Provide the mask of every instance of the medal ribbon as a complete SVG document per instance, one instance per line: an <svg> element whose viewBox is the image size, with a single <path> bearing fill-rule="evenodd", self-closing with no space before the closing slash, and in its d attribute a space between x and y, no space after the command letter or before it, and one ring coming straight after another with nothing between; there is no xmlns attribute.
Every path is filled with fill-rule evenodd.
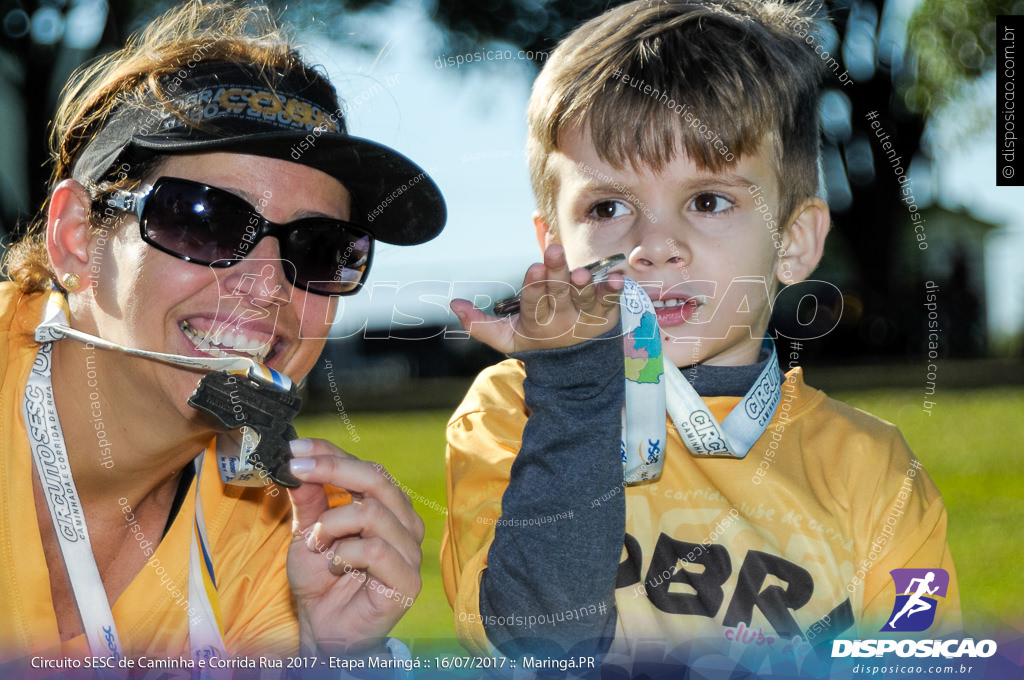
<svg viewBox="0 0 1024 680"><path fill-rule="evenodd" d="M105 589L95 561L79 495L73 479L67 448L56 408L51 379L51 343L40 346L27 383L24 404L24 417L32 453L90 649L92 656L122 658L124 654ZM219 615L219 604L204 525L199 489L205 451L196 460L196 493L189 575L189 602L198 612L189 622L190 643L193 655L197 658L213 655L227 658Z"/></svg>
<svg viewBox="0 0 1024 680"><path fill-rule="evenodd" d="M753 385L720 425L703 400L672 362L664 360L656 314L651 301L644 289L633 280L626 278L620 297L625 361L626 395L623 411L622 451L625 482L632 484L654 479L660 475L666 439L666 409L690 454L743 458L766 429L781 399L781 385L775 345L767 336L761 348L770 350L769 360Z"/></svg>
<svg viewBox="0 0 1024 680"><path fill-rule="evenodd" d="M55 400L50 379L51 345L42 345L36 357L27 384L23 407L24 419L32 454L51 518L82 620L91 653L95 656L120 658L124 655L104 588L92 552L83 510L71 473L67 449L60 423L56 416Z"/></svg>
<svg viewBox="0 0 1024 680"><path fill-rule="evenodd" d="M25 423L33 456L92 656L121 658L124 654L110 606L93 554L81 502L73 478L66 444L56 407L51 378L52 342L68 337L104 349L111 349L180 366L211 370L223 370L290 389L292 383L288 377L249 359L241 358L199 358L157 353L120 346L69 327L63 297L52 293L44 312L44 321L35 331L35 339L41 344L28 379L23 407ZM196 458L195 505L189 563L189 603L197 612L189 621L190 648L194 659L227 658L214 570L206 531L200 492L203 462L207 453L219 455L218 466L226 483L238 476L243 485L264 484L261 476L250 474L257 469L246 461L247 443L256 434L243 427L243 459L229 459L220 450L215 436L209 447Z"/></svg>

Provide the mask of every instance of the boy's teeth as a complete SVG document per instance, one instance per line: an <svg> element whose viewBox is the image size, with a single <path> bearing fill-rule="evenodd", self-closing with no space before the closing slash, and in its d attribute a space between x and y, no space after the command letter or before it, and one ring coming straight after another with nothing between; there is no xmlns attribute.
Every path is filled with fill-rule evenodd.
<svg viewBox="0 0 1024 680"><path fill-rule="evenodd" d="M181 330L192 343L198 348L214 357L229 357L233 355L221 348L231 349L235 352L246 352L262 364L271 350L268 342L265 347L255 338L251 338L240 332L236 334L229 331L222 331L211 338L209 333L205 333L200 331L186 321L180 323Z"/></svg>

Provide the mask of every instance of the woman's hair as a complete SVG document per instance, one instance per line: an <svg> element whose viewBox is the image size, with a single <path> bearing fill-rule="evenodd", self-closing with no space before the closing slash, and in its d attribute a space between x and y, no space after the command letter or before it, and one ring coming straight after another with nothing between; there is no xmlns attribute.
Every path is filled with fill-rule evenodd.
<svg viewBox="0 0 1024 680"><path fill-rule="evenodd" d="M290 37L264 7L249 7L223 2L208 3L193 0L156 18L140 33L131 37L123 49L104 56L77 71L64 90L55 118L50 141L52 171L49 187L50 194L58 183L71 176L74 164L90 141L107 122L117 105L143 102L147 93L155 93L163 102L169 99L161 88L159 78L192 68L201 62L237 62L258 66L261 70L294 71L311 71L292 46ZM25 293L44 290L58 283L46 251L45 240L49 197L19 241L12 245L3 260L4 273ZM163 158L159 156L134 164L111 181L104 180L86 187L93 199L92 222L95 229L109 228L111 220L97 220L101 197L115 189L136 187L162 164Z"/></svg>

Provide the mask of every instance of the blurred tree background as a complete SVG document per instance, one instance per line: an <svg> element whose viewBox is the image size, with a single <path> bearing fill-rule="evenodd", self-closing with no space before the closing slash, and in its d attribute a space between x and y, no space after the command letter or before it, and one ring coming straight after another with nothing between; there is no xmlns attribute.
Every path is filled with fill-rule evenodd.
<svg viewBox="0 0 1024 680"><path fill-rule="evenodd" d="M929 123L943 107L965 99L975 84L994 68L996 15L1024 12L1024 0L828 0L819 10L818 40L853 80L844 86L829 72L821 103L824 178L834 219L827 256L816 277L835 283L843 294L842 317L837 328L810 348L811 355L832 362L920 356L924 345L924 282L931 279L941 286L940 309L945 336L944 355L975 358L989 352L985 318L983 236L996 226L934 205L934 187L928 182L935 150ZM0 225L7 236L45 199L48 125L60 92L74 68L100 53L121 46L128 35L171 4L118 0L3 0L0 4L0 152ZM451 53L468 52L496 42L532 51L550 51L568 30L620 1L612 0L446 0L428 6L428 13L442 33ZM389 7L393 0L353 0L288 3L274 0L268 6L299 27L313 20L332 27L344 25L346 15ZM920 250L898 182L865 115L874 110L904 167L918 182L913 195L926 218L927 250ZM988 102L978 102L961 134L979 129L992 114Z"/></svg>
<svg viewBox="0 0 1024 680"><path fill-rule="evenodd" d="M997 227L969 214L938 205L934 179L937 153L935 123L947 106L959 107L955 138L970 140L993 121L992 95L976 96L994 68L996 15L1024 13L1024 0L826 0L821 10L820 41L853 80L844 87L829 73L821 103L824 178L834 219L826 259L816 276L841 289L844 309L837 329L803 349L815 369L814 384L833 391L819 365L906 362L905 370L889 365L877 370L848 369L873 387L897 385L900 369L907 375L903 388L845 394L850 403L896 423L942 489L950 512L949 539L956 558L968 630L981 630L996 618L1018 621L1022 582L1018 576L1022 474L1006 467L1006 453L1020 447L1022 394L1019 388L964 391L941 399L942 419L919 413L924 352L924 281L935 281L940 288L944 357L980 357L993 352L986 332L983 237ZM423 566L424 590L392 635L408 641L428 639L413 650L424 656L432 643L445 654L456 650L450 612L441 587L438 555L444 516L435 509L445 502L443 426L466 387L466 379L496 357L474 342L446 342L443 335L418 342L378 339L329 344L349 410L381 410L352 419L360 435L354 438L340 421L345 411L302 416L296 424L301 435L327 437L360 457L383 461L395 478L435 505L415 505L427 524ZM175 2L156 0L0 0L0 234L7 239L45 199L48 126L61 90L75 68L95 56L121 46L131 33ZM423 0L449 54L467 53L497 43L525 50L548 52L567 31L620 0ZM351 28L350 16L412 5L419 0L269 0L269 6L299 28L317 24L319 36L334 36L350 45L364 39ZM907 171L913 168L915 197L926 216L927 250L921 251L898 182L865 115L873 110ZM980 373L975 362L944 362L942 385L1021 380L1019 367L1007 371L1008 361ZM311 374L326 396L326 367ZM426 404L437 410L406 414L401 408ZM388 393L365 392L382 383L397 385ZM407 387L409 374L421 377L418 389ZM378 53L385 45L366 43L365 49ZM321 408L334 409L331 399L321 399ZM979 182L994 183L995 169ZM448 70L443 78L466 77ZM362 359L364 373L352 373Z"/></svg>

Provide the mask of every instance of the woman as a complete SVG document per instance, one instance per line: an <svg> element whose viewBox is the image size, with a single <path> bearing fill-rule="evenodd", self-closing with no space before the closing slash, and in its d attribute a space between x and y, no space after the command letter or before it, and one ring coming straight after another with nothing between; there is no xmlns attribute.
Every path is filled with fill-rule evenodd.
<svg viewBox="0 0 1024 680"><path fill-rule="evenodd" d="M81 74L65 94L55 125L53 181L44 214L5 258L10 282L0 287L0 323L4 349L0 535L6 547L0 559L0 658L181 656L191 663L240 656L403 654L398 645L384 638L419 591L423 525L406 496L373 464L357 460L329 442L296 439L284 450L296 384L312 369L324 345L338 296L357 292L367 273L374 239L406 246L433 238L446 221L443 199L429 178L394 196L393 192L422 171L395 151L347 135L337 95L324 77L303 63L271 21L257 11L190 3L156 20L135 42ZM221 380L221 401L195 392L200 381ZM291 488L262 485L269 477Z"/></svg>

